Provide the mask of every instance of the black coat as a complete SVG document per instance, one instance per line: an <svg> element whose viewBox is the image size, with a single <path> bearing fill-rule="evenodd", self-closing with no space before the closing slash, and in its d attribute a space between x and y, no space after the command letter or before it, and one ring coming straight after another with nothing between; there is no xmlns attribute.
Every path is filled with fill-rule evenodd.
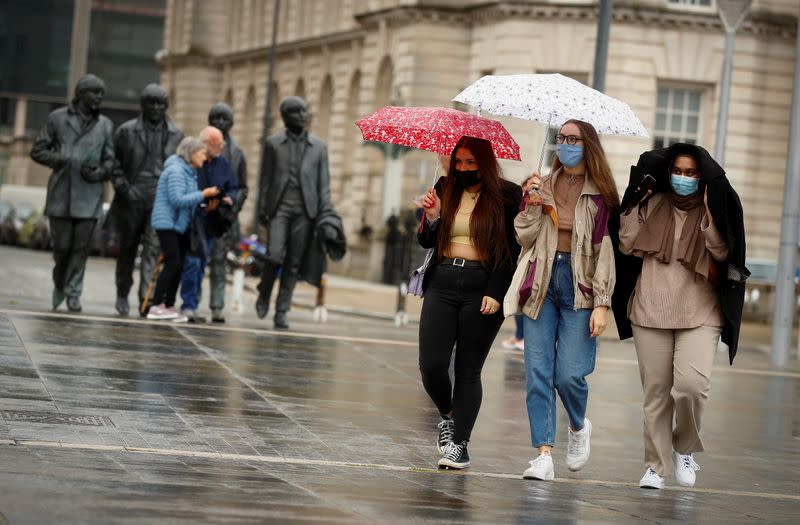
<svg viewBox="0 0 800 525"><path fill-rule="evenodd" d="M334 261L339 261L345 256L347 244L342 219L331 207L327 206L316 218L310 243L305 252L303 262L300 271L300 278L313 286L320 287L323 274L327 271L327 258L330 257Z"/></svg>
<svg viewBox="0 0 800 525"><path fill-rule="evenodd" d="M490 272L485 295L491 297L502 304L516 268L516 262L520 252L520 247L516 239L514 220L519 212L522 193L520 186L507 180L501 179L501 185L504 207L504 225L505 241L509 247L510 257L497 268ZM430 228L427 222L423 217L418 234L418 242L424 248L434 248L434 253L423 277L422 290L426 290L434 268L439 262L439 257L435 249L437 236L439 232L438 228ZM444 178L440 178L434 187L440 196L443 192Z"/></svg>
<svg viewBox="0 0 800 525"><path fill-rule="evenodd" d="M261 187L259 201L259 216L262 223L267 224L276 214L281 202L290 177L289 167L291 154L290 139L285 130L268 137L264 143L264 152L261 176ZM330 207L330 188L327 145L317 137L307 133L306 142L301 162L299 177L305 211L312 220Z"/></svg>
<svg viewBox="0 0 800 525"><path fill-rule="evenodd" d="M699 191L704 192L708 187L708 206L715 224L728 249L727 261L719 264L720 281L716 288L724 320L721 338L729 347L729 358L731 365L737 352L746 280L750 273L745 266L745 236L742 205L738 195L730 184L723 169L703 147L678 142L669 147L646 152L641 155L636 166L632 166L630 179L620 207L611 220L609 226L614 244L617 275L617 282L612 301L612 307L621 340L632 337L631 323L627 315L628 301L633 293L642 268L642 258L622 254L619 250L619 237L620 215L632 202L635 190L644 175L648 173L656 179L654 193L671 191L670 170L672 159L681 154L689 154L697 160L701 179Z"/></svg>
<svg viewBox="0 0 800 525"><path fill-rule="evenodd" d="M87 127L83 126L81 117L72 105L53 111L49 116L46 124L42 129L32 147L31 156L35 161L51 168L53 171L48 181L47 193L44 214L50 217L68 218L97 219L101 217L104 188L103 181L109 178L115 163L112 131L114 126L106 116L99 115ZM103 168L90 176L80 174L83 166Z"/></svg>

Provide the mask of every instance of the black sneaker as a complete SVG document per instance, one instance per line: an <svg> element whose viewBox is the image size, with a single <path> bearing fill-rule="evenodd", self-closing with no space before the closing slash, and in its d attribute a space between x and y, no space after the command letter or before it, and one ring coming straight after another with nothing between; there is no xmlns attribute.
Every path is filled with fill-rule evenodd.
<svg viewBox="0 0 800 525"><path fill-rule="evenodd" d="M443 418L438 425L439 431L437 445L437 450L439 454L443 454L447 444L453 442L454 430L454 420L451 418Z"/></svg>
<svg viewBox="0 0 800 525"><path fill-rule="evenodd" d="M459 444L451 442L446 445L443 456L438 462L439 468L463 469L470 466L470 461L466 441L463 441Z"/></svg>

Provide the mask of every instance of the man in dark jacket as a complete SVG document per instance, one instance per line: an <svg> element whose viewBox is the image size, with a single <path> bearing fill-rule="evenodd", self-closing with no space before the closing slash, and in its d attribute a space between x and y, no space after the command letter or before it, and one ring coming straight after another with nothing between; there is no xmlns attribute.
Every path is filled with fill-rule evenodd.
<svg viewBox="0 0 800 525"><path fill-rule="evenodd" d="M719 265L719 282L716 287L724 322L721 339L729 348L729 358L731 365L736 354L744 300L745 282L750 273L745 266L745 250L746 246L742 205L738 196L725 175L725 171L704 148L691 144L677 143L667 147L642 153L636 166L632 166L629 184L618 212L610 219L609 228L615 248L617 280L612 302L612 306L620 338L625 339L632 337L631 323L627 313L628 301L633 293L642 268L642 258L623 255L619 250L619 215L631 206L635 206L637 187L645 174L651 174L656 180L653 193L670 191L670 169L672 160L682 154L689 155L697 161L702 185L708 188L708 206L715 225L728 249L728 259Z"/></svg>
<svg viewBox="0 0 800 525"><path fill-rule="evenodd" d="M230 134L234 121L233 110L226 104L221 102L214 105L211 109L208 116L208 123L223 132L225 143L221 156L226 159L234 174L237 188L235 201L232 208L232 212L236 218L228 229L214 244L209 265L210 295L210 305L213 322L226 322L222 312L224 307L226 276L226 261L228 251L240 242L240 226L238 220L238 216L248 195L247 172L246 159L242 150Z"/></svg>
<svg viewBox="0 0 800 525"><path fill-rule="evenodd" d="M223 133L218 129L209 125L201 131L199 137L206 147L207 158L202 167L197 170L197 183L200 190L217 186L222 192L223 197L212 199L193 212L190 254L185 257L181 280L182 313L192 322L204 322L204 318L198 315L197 310L200 301L202 284L206 262L213 251L220 234L219 227L213 228L212 222L224 221L227 217L223 215L229 212L237 199L237 186L234 174L226 159L221 155L224 144Z"/></svg>
<svg viewBox="0 0 800 525"><path fill-rule="evenodd" d="M80 298L89 246L95 226L102 213L103 181L108 179L114 166L113 126L110 120L98 112L106 87L101 79L91 74L83 77L78 81L73 100L69 106L56 110L49 115L47 123L40 132L31 150L31 157L37 162L54 169L49 179L44 215L49 217L55 263L53 274L54 288L52 298L53 309L57 308L66 297L69 311L81 312Z"/></svg>
<svg viewBox="0 0 800 525"><path fill-rule="evenodd" d="M280 112L287 129L269 137L264 144L264 162L262 166L259 202L260 219L268 228L268 243L266 259L260 283L256 311L260 318L264 318L268 312L270 299L278 267L282 269L274 322L276 328L288 328L287 315L303 258L311 240L315 221L318 215L330 208L330 193L327 150L326 144L306 131L308 112L305 102L300 97L290 96L280 103Z"/></svg>
<svg viewBox="0 0 800 525"><path fill-rule="evenodd" d="M115 192L110 212L110 223L116 226L119 236L120 250L116 267L116 281L117 293L116 308L120 315L127 315L129 311L128 295L133 282L134 261L141 241L142 249L138 298L141 306L160 251L158 239L150 224L150 217L158 181L165 159L174 152L184 135L165 114L169 105L166 91L160 85L150 84L143 89L140 100L143 114L122 124L115 133L114 144L118 167L114 173L112 182Z"/></svg>

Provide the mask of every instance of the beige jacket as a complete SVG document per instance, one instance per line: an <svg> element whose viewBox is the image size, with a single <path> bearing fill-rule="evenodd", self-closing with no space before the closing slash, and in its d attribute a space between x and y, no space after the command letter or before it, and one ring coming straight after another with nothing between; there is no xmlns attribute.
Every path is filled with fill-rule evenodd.
<svg viewBox="0 0 800 525"><path fill-rule="evenodd" d="M517 215L514 222L517 238L522 248L511 284L504 299L504 312L506 316L522 313L535 320L547 295L558 238L556 205L552 194L559 172L543 181L541 192L545 203L541 206L529 205ZM613 248L608 229L610 212L594 182L587 176L576 205L571 247L575 309L593 308L597 306L610 306L615 283L615 268Z"/></svg>

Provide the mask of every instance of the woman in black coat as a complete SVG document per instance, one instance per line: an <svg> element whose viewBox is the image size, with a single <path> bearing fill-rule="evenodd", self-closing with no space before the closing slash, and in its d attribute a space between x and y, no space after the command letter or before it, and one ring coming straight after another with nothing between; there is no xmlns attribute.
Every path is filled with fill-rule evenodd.
<svg viewBox="0 0 800 525"><path fill-rule="evenodd" d="M618 212L612 217L609 228L614 241L617 273L617 281L612 306L621 341L632 337L631 323L627 316L627 306L641 272L642 258L624 255L618 251L620 214L633 205L639 183L645 174L649 174L657 180L652 193L670 192L670 161L680 154L687 154L697 159L701 176L700 185L708 188L708 205L715 224L728 248L728 256L725 262L719 264L719 281L716 287L724 319L721 340L728 346L730 365L736 356L744 300L745 282L750 273L745 266L745 253L746 247L742 205L738 195L725 175L725 171L704 148L691 144L677 143L667 147L642 153L636 166L632 166L629 183Z"/></svg>
<svg viewBox="0 0 800 525"><path fill-rule="evenodd" d="M645 473L639 483L642 488L663 488L666 476L673 473L678 484L692 488L696 481L694 453L704 451L700 433L704 404L709 394L711 370L720 338L729 345L731 362L736 352L743 300L744 282L748 273L744 267L745 241L741 203L720 167L702 147L688 144L675 144L668 148L644 153L632 171L631 180L611 231L619 235L615 242L618 276L612 303L621 339L633 334L644 395L644 415ZM647 179L654 185L648 190Z"/></svg>

